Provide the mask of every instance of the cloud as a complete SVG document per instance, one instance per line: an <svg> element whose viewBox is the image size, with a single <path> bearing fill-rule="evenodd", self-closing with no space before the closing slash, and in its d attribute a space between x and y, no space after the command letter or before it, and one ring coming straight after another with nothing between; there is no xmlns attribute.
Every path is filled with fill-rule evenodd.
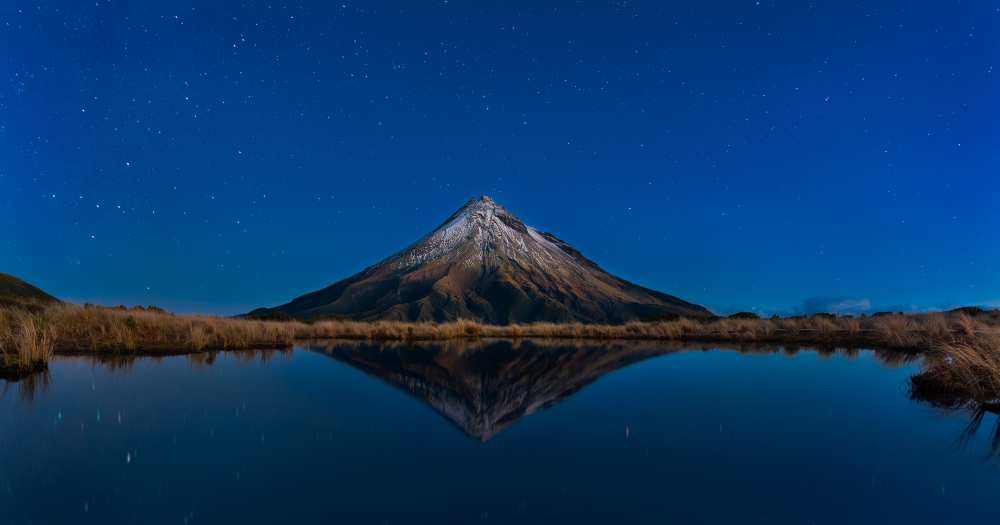
<svg viewBox="0 0 1000 525"><path fill-rule="evenodd" d="M794 313L801 314L829 313L836 314L858 314L872 312L872 301L866 298L854 298L812 297L806 299L797 307L793 309Z"/></svg>
<svg viewBox="0 0 1000 525"><path fill-rule="evenodd" d="M713 304L710 310L719 315L727 315L737 312L747 311L756 313L764 317L774 314L781 316L808 315L820 313L828 313L840 315L870 315L877 312L888 312L921 313L950 310L956 308L968 306L977 306L988 309L1000 308L1000 299L981 302L957 303L941 303L933 305L928 305L896 303L873 303L869 298L856 298L836 296L815 296L805 299L797 305L784 308L752 307L736 304L725 305Z"/></svg>

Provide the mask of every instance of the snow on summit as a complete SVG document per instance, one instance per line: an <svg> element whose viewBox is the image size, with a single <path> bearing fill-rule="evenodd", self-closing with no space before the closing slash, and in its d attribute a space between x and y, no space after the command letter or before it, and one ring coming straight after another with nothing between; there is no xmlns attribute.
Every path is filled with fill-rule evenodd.
<svg viewBox="0 0 1000 525"><path fill-rule="evenodd" d="M398 268L405 269L443 258L464 256L459 262L469 266L484 265L498 265L501 258L540 264L575 263L569 257L534 228L530 228L487 195L471 200L435 230L399 255ZM459 248L467 244L474 248L467 253Z"/></svg>

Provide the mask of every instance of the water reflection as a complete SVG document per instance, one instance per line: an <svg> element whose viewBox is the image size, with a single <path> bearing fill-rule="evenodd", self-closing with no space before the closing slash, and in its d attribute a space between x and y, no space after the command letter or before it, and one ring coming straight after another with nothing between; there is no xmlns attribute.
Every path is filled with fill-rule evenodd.
<svg viewBox="0 0 1000 525"><path fill-rule="evenodd" d="M767 346L695 346L649 342L511 340L407 344L329 341L309 342L290 351L221 352L163 357L111 356L58 356L45 374L0 386L0 521L4 523L183 523L185 519L209 523L341 522L348 523L468 523L484 517L500 523L654 523L668 520L707 523L854 523L995 522L994 497L1000 487L997 464L982 461L996 430L995 407L949 415L907 397L907 378L919 368L899 353ZM775 487L781 487L781 505L774 505Z"/></svg>
<svg viewBox="0 0 1000 525"><path fill-rule="evenodd" d="M327 343L312 345L308 348L348 364L406 391L427 403L469 436L485 442L524 416L554 405L606 374L642 360L672 351L660 344L620 344L582 345L533 341L499 341L487 342L458 342L409 344Z"/></svg>
<svg viewBox="0 0 1000 525"><path fill-rule="evenodd" d="M615 341L609 342L553 340L462 340L443 342L387 343L329 341L306 345L311 349L357 368L413 395L427 403L470 437L483 441L489 440L524 416L555 405L604 375L649 358L682 351L737 351L743 353L771 354L778 352L794 355L801 351L801 347L752 344L733 346L706 345L698 347L687 343L655 341ZM917 356L898 352L876 351L875 356L886 366L900 366L912 362ZM858 355L859 349L815 348L823 358L840 353L852 358Z"/></svg>
<svg viewBox="0 0 1000 525"><path fill-rule="evenodd" d="M358 369L414 396L427 404L468 436L484 442L490 440L525 416L556 405L606 375L641 361L678 352L734 351L744 354L781 354L794 356L806 350L828 359L838 354L855 360L862 351L869 352L885 367L910 366L920 358L916 354L885 350L864 350L855 348L807 347L755 344L728 345L649 341L613 341L524 339L520 340L462 340L439 342L380 342L329 340L307 342L302 347ZM911 398L950 413L966 413L970 420L956 441L964 447L985 427L992 427L990 457L1000 457L1000 405L968 403L960 400L923 398L911 391ZM212 367L223 353L240 362L268 363L277 359L292 360L293 349L240 351L214 351L182 355L193 370ZM0 395L6 396L13 389L24 403L31 404L48 389L52 379L48 369L4 380ZM136 364L142 362L157 363L177 356L142 356L123 354L77 356L95 366L114 372L130 373Z"/></svg>
<svg viewBox="0 0 1000 525"><path fill-rule="evenodd" d="M989 413L1000 416L1000 405L996 404L981 404L970 408L969 409L972 415L969 423L963 431L959 439L960 444L966 446L979 431L985 416ZM1000 417L996 417L991 444L991 457L995 458L1000 456Z"/></svg>
<svg viewBox="0 0 1000 525"><path fill-rule="evenodd" d="M87 354L70 356L72 358L85 360L93 366L112 372L130 373L135 365L141 362L159 363L166 359L180 357L186 359L193 369L212 367L221 354L228 355L241 362L247 363L252 362L267 363L277 358L290 359L294 350L290 348L229 351L210 351L195 353L183 353L162 355L110 354ZM6 375L0 378L0 397L4 397L12 390L16 390L18 395L23 402L30 404L40 395L46 393L51 381L51 374L48 368L38 370Z"/></svg>
<svg viewBox="0 0 1000 525"><path fill-rule="evenodd" d="M220 350L169 355L102 354L81 356L95 366L99 366L112 371L128 371L136 364L143 361L158 363L166 359L180 356L187 360L193 369L212 367L221 355L225 354L241 362L256 362L265 363L277 358L289 359L294 351L290 348L276 349L232 350L224 351Z"/></svg>
<svg viewBox="0 0 1000 525"><path fill-rule="evenodd" d="M421 399L469 436L482 441L488 441L523 417L559 403L604 375L646 359L682 351L735 351L746 354L765 354L780 353L793 356L804 350L817 352L824 359L840 354L853 359L860 355L861 349L824 347L804 349L800 347L758 344L728 346L710 345L694 347L689 343L627 341L614 342L531 340L512 341L504 340L482 341L419 342L418 343L322 342L306 345L309 349L326 355L357 368ZM978 432L986 414L1000 415L1000 407L989 405L953 406L945 407L930 400L914 398L950 410L967 410L971 415L970 422L959 439L964 445ZM920 358L916 354L877 349L872 353L883 366L898 367L912 364ZM997 417L990 455L1000 456L1000 417Z"/></svg>
<svg viewBox="0 0 1000 525"><path fill-rule="evenodd" d="M917 401L927 404L950 414L965 414L969 417L969 421L957 439L957 444L963 448L967 447L979 433L982 429L984 422L988 415L995 415L989 449L988 458L995 460L1000 459L1000 403L982 403L955 398L950 396L944 397L931 397L912 389L911 398Z"/></svg>
<svg viewBox="0 0 1000 525"><path fill-rule="evenodd" d="M38 394L45 392L48 388L50 381L50 374L48 368L28 374L15 376L10 376L3 380L3 387L0 391L0 397L5 397L12 388L16 388L22 401L29 404L33 402Z"/></svg>

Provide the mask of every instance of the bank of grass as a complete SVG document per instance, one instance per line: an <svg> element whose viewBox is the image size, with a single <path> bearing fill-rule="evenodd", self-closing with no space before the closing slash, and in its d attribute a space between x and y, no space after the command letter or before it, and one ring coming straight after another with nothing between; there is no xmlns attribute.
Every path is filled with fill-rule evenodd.
<svg viewBox="0 0 1000 525"><path fill-rule="evenodd" d="M53 352L55 337L54 327L35 311L18 308L0 308L0 378L9 378L44 370Z"/></svg>
<svg viewBox="0 0 1000 525"><path fill-rule="evenodd" d="M933 401L943 406L956 407L972 404L1000 404L1000 332L992 332L948 342L937 343L927 355L923 369L919 374L911 378L915 397Z"/></svg>
<svg viewBox="0 0 1000 525"><path fill-rule="evenodd" d="M914 378L915 389L938 385L942 391L966 390L977 399L1000 399L1000 312L972 310L910 315L894 314L858 317L824 315L762 319L748 315L707 320L683 319L615 325L568 323L541 323L499 326L460 320L446 323L362 322L328 320L312 322L255 320L171 314L155 308L115 308L57 304L38 310L0 309L0 368L23 370L43 367L53 353L135 353L158 354L287 347L296 340L332 338L406 341L487 338L641 339L658 340L794 344L851 347L876 347L907 351L930 351L922 374Z"/></svg>

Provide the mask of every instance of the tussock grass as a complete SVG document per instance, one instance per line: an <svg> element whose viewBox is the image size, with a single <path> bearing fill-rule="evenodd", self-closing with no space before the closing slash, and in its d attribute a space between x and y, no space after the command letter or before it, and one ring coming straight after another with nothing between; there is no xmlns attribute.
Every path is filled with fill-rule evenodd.
<svg viewBox="0 0 1000 525"><path fill-rule="evenodd" d="M842 346L876 346L910 350L926 350L936 345L972 338L1000 326L1000 314L974 318L964 314L883 315L875 317L838 317L826 315L807 317L756 319L746 317L699 320L682 319L651 322L631 322L619 325L571 323L538 323L497 326L462 320L447 323L379 321L369 322L334 320L311 322L254 320L191 315L174 315L155 308L113 308L57 304L35 313L11 309L0 310L0 336L5 354L15 354L30 361L49 355L53 350L71 353L111 352L186 352L206 350L287 347L297 339L322 338L389 340L433 340L471 338L528 338L635 339L835 344Z"/></svg>
<svg viewBox="0 0 1000 525"><path fill-rule="evenodd" d="M914 394L918 397L935 401L946 406L959 406L970 402L990 404L1000 403L1000 330L989 333L979 333L972 337L964 336L959 340L937 344L927 357L923 371L911 379Z"/></svg>
<svg viewBox="0 0 1000 525"><path fill-rule="evenodd" d="M55 339L55 328L46 318L35 311L16 308L0 308L0 375L23 373L45 368L53 352Z"/></svg>
<svg viewBox="0 0 1000 525"><path fill-rule="evenodd" d="M297 333L305 324L233 319L205 316L181 316L150 309L130 309L69 305L57 305L45 309L40 315L51 325L57 327L54 345L57 351L72 353L105 352L173 352L177 353L213 349L242 349L290 346L295 339Z"/></svg>
<svg viewBox="0 0 1000 525"><path fill-rule="evenodd" d="M1000 314L974 318L963 313L951 314L945 313L910 315L895 314L872 317L838 317L827 315L804 317L757 319L745 317L698 320L683 319L649 322L633 322L617 325L570 323L546 323L491 325L465 320L444 323L383 321L365 322L334 320L312 322L255 320L192 315L176 315L152 308L114 308L57 304L35 313L12 309L0 310L0 335L5 353L10 351L31 359L56 351L72 353L109 352L185 352L207 350L288 347L297 339L322 338L390 340L435 340L469 338L529 338L634 339L836 344L840 346L875 346L909 350L926 350L938 345L972 338L1000 327Z"/></svg>

